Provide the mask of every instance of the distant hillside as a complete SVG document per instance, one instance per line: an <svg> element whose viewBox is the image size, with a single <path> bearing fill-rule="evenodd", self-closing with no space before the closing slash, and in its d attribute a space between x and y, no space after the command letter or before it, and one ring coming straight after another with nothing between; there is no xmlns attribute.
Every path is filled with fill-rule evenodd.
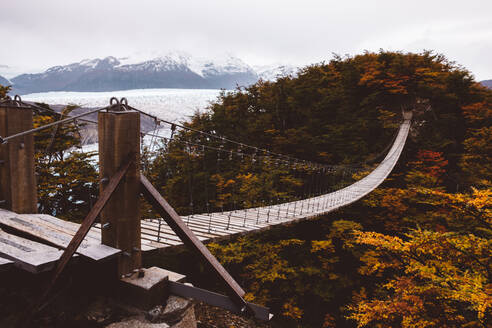
<svg viewBox="0 0 492 328"><path fill-rule="evenodd" d="M240 59L229 55L223 58L209 59L194 58L186 53L174 52L166 55L148 60L136 60L132 58L123 58L107 57L103 59L84 60L80 62L62 66L51 67L42 73L32 74L22 74L11 79L13 86L13 93L21 94L51 91L110 91L134 89L157 88L232 89L238 86L246 86L256 82L260 77L267 80L274 79L279 75L293 74L294 68L283 66L265 66L260 69L255 70Z"/></svg>
<svg viewBox="0 0 492 328"><path fill-rule="evenodd" d="M485 81L481 81L480 83L485 86L492 89L492 80L483 80Z"/></svg>

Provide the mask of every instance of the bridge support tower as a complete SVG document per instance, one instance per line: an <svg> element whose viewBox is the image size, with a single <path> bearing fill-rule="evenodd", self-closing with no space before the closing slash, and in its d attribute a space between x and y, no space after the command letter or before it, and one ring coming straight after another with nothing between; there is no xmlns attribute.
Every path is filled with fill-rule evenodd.
<svg viewBox="0 0 492 328"><path fill-rule="evenodd" d="M123 250L118 262L118 273L121 277L141 268L142 263L141 256L141 231L139 209L140 185L140 171L139 167L140 155L140 114L135 111L123 110L127 107L118 103L110 108L107 112L99 112L98 117L100 188L101 194L110 179L117 171L120 166L131 157L133 161L125 176L111 197L101 213L102 244Z"/></svg>
<svg viewBox="0 0 492 328"><path fill-rule="evenodd" d="M34 137L32 133L21 137L14 138L4 143L0 142L0 208L2 208L19 213L37 213L37 187L35 175L34 152ZM10 136L33 128L33 120L32 109L18 101L17 102L18 95L15 100L7 100L0 102L0 136Z"/></svg>

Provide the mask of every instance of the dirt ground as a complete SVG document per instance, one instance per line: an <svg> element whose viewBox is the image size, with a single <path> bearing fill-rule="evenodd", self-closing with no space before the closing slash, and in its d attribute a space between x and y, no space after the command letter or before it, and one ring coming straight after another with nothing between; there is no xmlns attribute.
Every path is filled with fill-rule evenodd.
<svg viewBox="0 0 492 328"><path fill-rule="evenodd" d="M207 305L198 301L195 306L195 314L197 321L197 327L200 328L270 328L271 326L267 323L261 322L257 320L237 315L225 310Z"/></svg>

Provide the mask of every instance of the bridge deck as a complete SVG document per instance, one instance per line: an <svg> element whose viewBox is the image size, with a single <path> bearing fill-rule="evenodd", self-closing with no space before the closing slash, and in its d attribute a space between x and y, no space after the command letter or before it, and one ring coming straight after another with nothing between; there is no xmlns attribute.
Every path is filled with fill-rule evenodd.
<svg viewBox="0 0 492 328"><path fill-rule="evenodd" d="M411 117L407 116L402 124L392 147L383 161L368 175L355 183L337 191L312 198L270 206L206 214L196 214L188 216L182 216L183 220L201 241L208 241L233 235L247 233L253 230L265 229L271 226L314 217L331 212L355 202L368 194L378 187L388 176L396 164L404 147L410 129ZM161 218L151 220L143 220L141 224L142 232L142 250L147 250L172 246L181 245L181 241L167 224ZM96 225L92 230L100 234L100 226Z"/></svg>

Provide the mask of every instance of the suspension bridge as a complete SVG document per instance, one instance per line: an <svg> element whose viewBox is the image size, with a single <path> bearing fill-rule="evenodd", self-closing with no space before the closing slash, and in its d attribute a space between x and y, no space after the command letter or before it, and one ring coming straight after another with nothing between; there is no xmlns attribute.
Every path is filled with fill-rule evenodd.
<svg viewBox="0 0 492 328"><path fill-rule="evenodd" d="M318 196L295 201L261 207L189 215L180 217L201 241L207 241L237 234L244 234L252 231L266 229L273 225L283 224L326 214L353 203L367 195L379 186L388 176L396 164L403 149L409 132L411 120L411 113L404 113L405 118L399 129L397 136L386 156L373 171L363 178L344 188ZM181 244L180 240L164 220L160 219L146 219L141 221L142 237L142 243L148 249L169 247ZM99 234L101 227L99 223L93 230Z"/></svg>
<svg viewBox="0 0 492 328"><path fill-rule="evenodd" d="M276 165L285 165L295 169L300 166L309 166L321 174L339 169L339 167L302 160L243 143L208 132L195 130L186 126L152 117L158 126L162 123L169 125L170 133L166 136L158 135L157 131L141 134L139 115L149 115L128 105L125 99L112 101L109 106L71 117L55 112L59 117L58 121L32 129L32 112L42 112L50 109L23 102L17 97L0 102L0 141L2 145L0 174L0 228L0 270L9 270L13 267L34 273L53 271L53 286L69 260L101 261L118 258L119 273L124 276L141 267L141 254L158 249L185 244L200 255L224 282L230 291L233 303L250 307L257 314L262 311L242 299L244 292L208 251L203 243L218 239L265 229L270 227L315 217L331 212L355 202L372 192L386 179L399 160L410 130L412 113L404 112L402 121L391 144L385 150L386 155L375 168L359 180L330 192L319 183L313 192L309 192L309 197L247 208L222 208L209 209L209 199L205 200L207 212L194 214L193 199L190 200L190 214L179 216L138 169L138 162L144 137L151 137L150 151L154 148L154 140L160 138L168 145L172 142L175 130L180 127L204 138L198 140L218 140L219 146L192 140L175 142L189 153L208 150L224 156L248 157L252 161L257 161L261 154ZM61 220L49 214L37 214L33 144L33 133L72 122L97 123L99 131L99 164L101 193L98 200L81 224ZM142 193L162 217L141 220L138 214L138 199ZM83 117L98 114L98 122ZM235 147L225 148L224 143Z"/></svg>

